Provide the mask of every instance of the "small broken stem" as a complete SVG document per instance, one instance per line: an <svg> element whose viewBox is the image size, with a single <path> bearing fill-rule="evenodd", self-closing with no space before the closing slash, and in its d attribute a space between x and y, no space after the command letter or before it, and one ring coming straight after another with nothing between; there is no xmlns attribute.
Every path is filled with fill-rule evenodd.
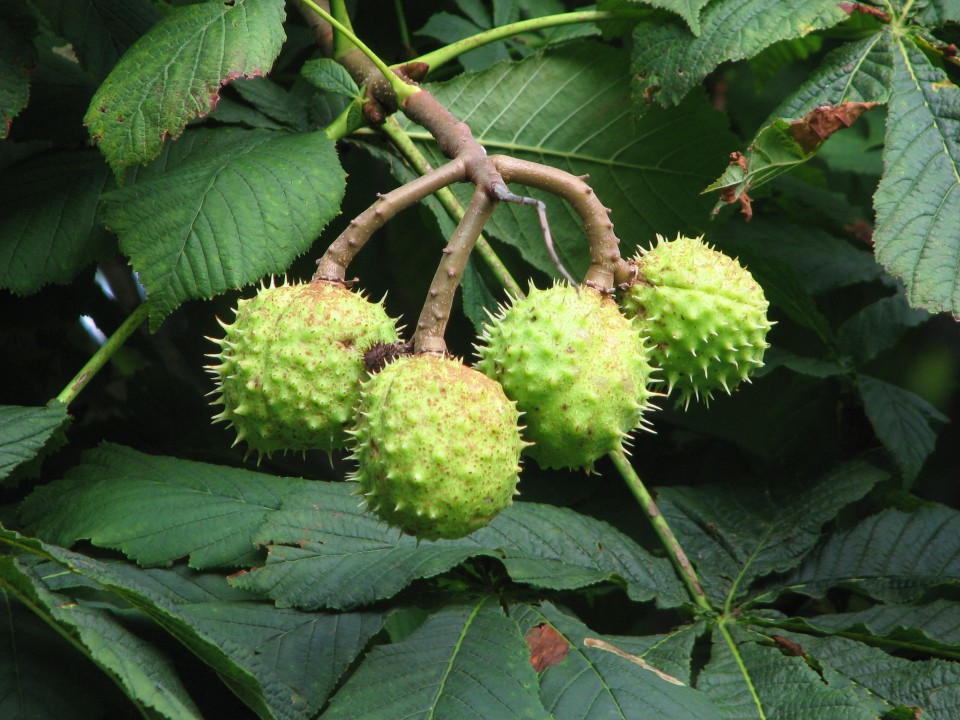
<svg viewBox="0 0 960 720"><path fill-rule="evenodd" d="M318 267L312 279L316 281L326 281L341 282L345 280L347 268L353 259L369 240L373 233L402 210L415 204L427 196L452 183L465 181L466 173L463 162L454 160L430 172L379 197L370 207L350 222L348 226L330 246L317 263Z"/></svg>
<svg viewBox="0 0 960 720"><path fill-rule="evenodd" d="M131 336L147 317L149 313L149 302L144 302L137 306L105 343L98 350L57 396L56 400L69 405L109 361Z"/></svg>
<svg viewBox="0 0 960 720"><path fill-rule="evenodd" d="M713 609L701 586L695 570L660 511L651 495L634 469L622 449L609 453L609 456L639 502L644 513L648 518L666 550L680 578L685 585L692 600L704 611L712 613Z"/></svg>
<svg viewBox="0 0 960 720"><path fill-rule="evenodd" d="M497 200L490 197L484 189L477 187L470 203L449 242L443 250L443 255L429 289L413 338L415 353L429 352L442 354L446 352L444 336L457 288L472 250L497 204Z"/></svg>
<svg viewBox="0 0 960 720"><path fill-rule="evenodd" d="M505 155L498 155L490 157L506 182L517 182L547 191L566 200L582 219L590 248L591 265L584 278L584 284L588 284L608 294L617 284L627 281L631 275L629 265L621 256L619 250L619 240L614 232L608 209L599 201L592 189L582 178L559 169Z"/></svg>
<svg viewBox="0 0 960 720"><path fill-rule="evenodd" d="M553 242L548 220L545 203L532 197L516 195L508 189L506 185L498 184L494 186L494 194L500 201L536 207L537 212L544 243L555 267L564 279L573 286L577 286L577 282L565 267L558 256Z"/></svg>

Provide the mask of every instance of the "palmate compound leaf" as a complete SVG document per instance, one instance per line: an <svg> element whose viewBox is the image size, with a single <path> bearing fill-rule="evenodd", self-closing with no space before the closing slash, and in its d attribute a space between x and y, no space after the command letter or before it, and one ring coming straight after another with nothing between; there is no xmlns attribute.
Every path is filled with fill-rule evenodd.
<svg viewBox="0 0 960 720"><path fill-rule="evenodd" d="M157 327L164 317L186 300L207 297L254 282L271 273L282 273L296 257L308 249L327 223L338 214L346 180L333 143L321 132L291 134L257 130L222 129L205 133L212 137L196 155L183 160L174 168L103 196L105 223L119 235L120 249L129 256L151 300L151 327Z"/></svg>
<svg viewBox="0 0 960 720"><path fill-rule="evenodd" d="M884 148L884 172L874 198L877 222L873 238L878 259L890 273L903 279L910 305L932 311L946 311L960 317L960 223L956 222L960 214L960 90L940 69L936 68L910 38L901 36L897 38L893 55L895 71L887 119L887 130Z"/></svg>
<svg viewBox="0 0 960 720"><path fill-rule="evenodd" d="M655 16L636 25L633 35L632 69L638 79L636 98L638 109L645 110L654 102L666 107L677 104L712 71L722 62L749 58L777 41L801 37L815 30L831 27L848 17L836 0L795 0L791 2L771 3L766 0L716 0L707 5L700 17L701 33L695 37L680 23L662 16Z"/></svg>
<svg viewBox="0 0 960 720"><path fill-rule="evenodd" d="M694 97L671 111L654 110L638 120L630 106L630 73L625 52L591 41L578 41L515 62L501 63L479 73L468 73L429 88L452 113L470 125L476 137L491 155L501 153L556 167L576 175L589 174L589 184L606 205L614 209L611 218L622 241L621 254L630 255L638 243L650 244L658 233L668 236L706 228L711 200L698 194L724 163L735 142L722 115L710 107L705 97ZM547 274L557 274L546 248L536 213L531 208L502 202L485 229L494 237L516 247L527 261ZM552 235L561 261L575 276L587 269L588 255L582 220L558 197L514 184L514 192L530 194L546 202ZM444 162L428 133L406 121L404 127L419 143L434 165ZM464 204L469 203L470 190L457 185L452 188Z"/></svg>
<svg viewBox="0 0 960 720"><path fill-rule="evenodd" d="M64 548L86 538L98 546L116 549L145 566L167 564L189 555L193 568L234 567L255 561L253 537L268 511L280 507L282 497L296 488L296 481L235 468L148 455L122 446L106 444L86 452L80 463L62 480L40 487L21 504L21 516L31 533Z"/></svg>
<svg viewBox="0 0 960 720"><path fill-rule="evenodd" d="M0 177L0 254L0 286L19 294L33 293L50 283L68 284L83 269L105 254L115 252L115 243L100 225L97 209L98 198L105 188L112 185L109 171L95 150L86 149L57 151L32 156L5 169Z"/></svg>
<svg viewBox="0 0 960 720"><path fill-rule="evenodd" d="M811 486L798 481L801 491L783 490L783 485L751 489L748 493L740 486L716 485L693 488L671 487L659 489L659 507L699 572L701 582L709 596L721 605L745 597L755 579L776 572L784 572L797 566L819 540L821 527L845 506L858 500L890 475L885 471L864 461L854 461L839 467Z"/></svg>
<svg viewBox="0 0 960 720"><path fill-rule="evenodd" d="M125 168L150 161L158 155L166 137L179 137L190 119L206 115L216 104L221 86L237 78L267 74L285 38L282 26L285 15L283 0L232 0L228 2L210 1L176 8L154 26L124 54L94 96L85 117L89 132L120 180Z"/></svg>
<svg viewBox="0 0 960 720"><path fill-rule="evenodd" d="M105 672L114 678L127 696L145 716L154 716L177 720L195 720L201 715L167 659L151 645L128 630L105 610L74 601L69 597L49 591L31 563L9 555L1 555L0 560L0 591L17 597L41 617L72 639L74 645ZM18 712L6 717L19 717Z"/></svg>
<svg viewBox="0 0 960 720"><path fill-rule="evenodd" d="M853 589L883 602L896 603L918 602L929 592L937 588L960 586L960 512L941 506L928 506L909 513L896 510L887 510L869 517L850 530L833 535L818 551L810 556L774 593L792 592L820 598L831 588L843 587Z"/></svg>
<svg viewBox="0 0 960 720"><path fill-rule="evenodd" d="M323 717L327 720L380 720L384 718L483 720L498 718L547 720L552 716L542 707L537 690L537 675L530 663L528 647L516 622L505 615L494 597L485 597L463 605L448 605L429 616L422 626L397 643L375 647L365 658L354 674L334 697Z"/></svg>
<svg viewBox="0 0 960 720"><path fill-rule="evenodd" d="M18 466L36 457L47 441L67 419L67 405L54 401L46 406L38 407L0 406L0 481L7 477Z"/></svg>
<svg viewBox="0 0 960 720"><path fill-rule="evenodd" d="M713 720L720 717L707 697L690 687L690 660L696 638L705 631L703 625L687 626L667 635L640 637L605 636L594 633L576 618L562 612L547 601L539 605L513 605L509 615L519 624L521 631L529 640L531 632L545 625L557 633L554 642L565 645L565 654L561 660L542 669L540 673L540 699L555 720L631 720L635 718L660 717L672 720Z"/></svg>
<svg viewBox="0 0 960 720"><path fill-rule="evenodd" d="M103 562L8 531L0 531L0 544L8 543L49 560L36 566L35 574L52 590L65 595L91 589L110 592L142 612L188 648L223 678L230 688L260 717L281 720L303 720L314 717L339 679L383 624L383 615L377 612L325 614L280 610L244 592L228 586L224 576L198 573L182 566L172 570L143 570L123 561Z"/></svg>
<svg viewBox="0 0 960 720"><path fill-rule="evenodd" d="M637 603L654 599L663 607L677 607L687 599L668 561L653 556L609 525L566 509L544 504L517 502L500 513L489 525L461 539L420 542L377 520L374 515L361 511L352 484L309 482L300 496L290 496L279 510L268 515L255 540L268 548L267 565L233 577L235 585L272 598L282 607L345 609L391 597L417 578L431 578L474 556L498 558L514 581L552 590L571 590L611 581L624 584L628 596Z"/></svg>

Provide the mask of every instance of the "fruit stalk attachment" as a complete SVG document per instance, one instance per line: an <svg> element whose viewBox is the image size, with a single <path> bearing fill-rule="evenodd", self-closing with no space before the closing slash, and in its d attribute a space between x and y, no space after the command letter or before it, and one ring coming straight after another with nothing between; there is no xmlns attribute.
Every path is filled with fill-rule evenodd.
<svg viewBox="0 0 960 720"><path fill-rule="evenodd" d="M486 223L498 203L479 186L475 191L471 202L452 237L445 248L422 309L413 338L414 353L425 353L446 354L446 345L443 337L452 307L456 291L470 255Z"/></svg>

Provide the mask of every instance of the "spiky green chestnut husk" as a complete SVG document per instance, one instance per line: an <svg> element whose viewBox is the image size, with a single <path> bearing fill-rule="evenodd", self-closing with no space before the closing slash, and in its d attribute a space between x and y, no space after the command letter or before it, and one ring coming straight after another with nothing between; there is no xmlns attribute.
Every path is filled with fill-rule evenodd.
<svg viewBox="0 0 960 720"><path fill-rule="evenodd" d="M708 402L714 391L721 389L728 393L762 364L770 322L767 318L768 303L762 289L749 272L734 259L706 245L701 238L678 237L670 242L659 236L657 245L640 253L634 260L637 269L636 282L619 298L623 312L645 324L653 347L653 362L661 368L670 392L677 391L678 403L687 407L692 396Z"/></svg>
<svg viewBox="0 0 960 720"><path fill-rule="evenodd" d="M520 453L523 446L518 425L518 411L497 383L458 361L427 354L400 357L364 383L352 458L359 464L354 476L369 508L389 524L421 539L460 538L488 524L503 508L512 503L518 479Z"/></svg>
<svg viewBox="0 0 960 720"><path fill-rule="evenodd" d="M217 381L215 404L223 404L223 410L213 419L230 423L236 430L237 442L246 441L249 451L265 456L280 450L303 451L313 449L330 450L346 446L348 438L345 430L353 424L353 412L360 397L360 382L367 376L362 353L375 343L393 343L399 339L395 322L387 316L382 304L374 303L340 285L319 282L263 286L254 298L239 301L233 324L220 323L227 333L219 341L221 352L210 356L216 359L208 368Z"/></svg>
<svg viewBox="0 0 960 720"><path fill-rule="evenodd" d="M545 290L532 289L526 298L513 302L487 325L477 349L480 358L477 367L485 374L498 381L524 414L525 438L533 443L526 451L544 468L590 468L598 458L621 447L628 434L643 423L643 414L649 408L651 372L647 347L639 329L621 314L615 302L590 288L557 285Z"/></svg>

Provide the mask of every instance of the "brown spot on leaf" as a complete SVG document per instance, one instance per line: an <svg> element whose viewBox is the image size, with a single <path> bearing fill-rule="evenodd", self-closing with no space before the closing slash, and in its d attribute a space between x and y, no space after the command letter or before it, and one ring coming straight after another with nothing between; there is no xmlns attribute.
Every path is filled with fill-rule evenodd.
<svg viewBox="0 0 960 720"><path fill-rule="evenodd" d="M805 653L801 645L782 636L775 634L771 636L777 646L784 654L799 657L804 657Z"/></svg>
<svg viewBox="0 0 960 720"><path fill-rule="evenodd" d="M801 119L796 121L790 125L789 131L805 153L811 153L833 134L838 131L851 126L863 113L877 105L875 102L848 102L835 106L825 105L812 110Z"/></svg>
<svg viewBox="0 0 960 720"><path fill-rule="evenodd" d="M542 672L547 668L559 664L566 656L569 650L569 643L550 624L542 624L531 629L526 636L527 643L530 648L530 661L536 672Z"/></svg>
<svg viewBox="0 0 960 720"><path fill-rule="evenodd" d="M858 219L854 223L845 225L843 229L858 240L871 247L873 246L873 227L869 223L862 219Z"/></svg>

